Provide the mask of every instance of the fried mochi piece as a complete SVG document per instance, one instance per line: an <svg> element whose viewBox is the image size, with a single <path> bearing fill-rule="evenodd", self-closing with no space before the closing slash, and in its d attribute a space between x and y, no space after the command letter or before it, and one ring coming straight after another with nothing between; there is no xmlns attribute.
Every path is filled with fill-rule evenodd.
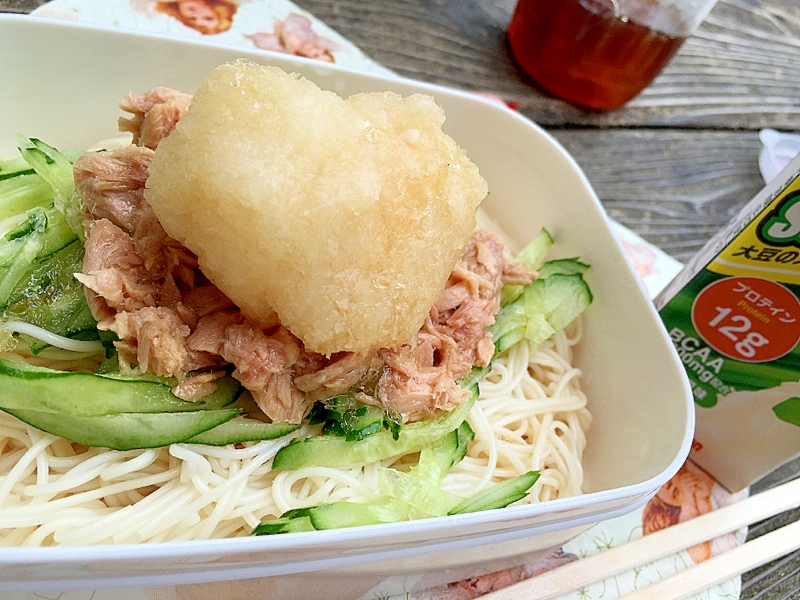
<svg viewBox="0 0 800 600"><path fill-rule="evenodd" d="M487 365L495 347L485 330L494 320L503 283L526 284L534 275L525 265L505 260L501 239L483 230L471 235L439 296L429 309L422 327L400 346L364 352L338 352L327 356L310 350L281 324L274 312L256 323L244 316L236 305L204 276L192 254L164 231L143 194L153 151L144 144L156 147L169 135L176 121L161 121L161 116L172 111L162 109L160 102L170 107L177 97L184 107L183 96L163 87L144 94L130 94L119 105L135 115L135 119L121 121L121 128L128 131L135 120L142 131L150 121L161 123L156 136L133 131L138 144L112 152L88 153L75 163L76 185L87 207L87 242L83 273L76 276L87 286L87 297L101 328L114 331L121 339L116 343L122 363L136 363L141 370L179 378L174 393L190 401L212 393L226 363L236 367L232 374L250 390L263 412L273 419L299 422L314 403L358 385L362 378L378 377L372 396L361 400L395 408L407 420L416 420L461 403L465 392L455 383L475 365Z"/></svg>
<svg viewBox="0 0 800 600"><path fill-rule="evenodd" d="M328 355L345 350L364 354L377 348L398 347L416 334L443 288L475 226L475 210L487 192L487 185L461 148L441 130L445 115L430 97L417 94L405 98L393 93L356 94L345 100L296 75L241 60L218 67L205 80L172 134L160 142L151 163L145 196L167 233L196 254L203 273L254 322L269 321L276 312L281 323L302 341L307 350Z"/></svg>

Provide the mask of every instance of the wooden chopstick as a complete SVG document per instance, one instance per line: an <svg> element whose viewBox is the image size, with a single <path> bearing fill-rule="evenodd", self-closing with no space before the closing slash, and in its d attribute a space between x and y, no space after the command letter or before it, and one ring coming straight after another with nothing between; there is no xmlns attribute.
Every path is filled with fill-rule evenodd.
<svg viewBox="0 0 800 600"><path fill-rule="evenodd" d="M800 549L800 521L796 521L721 554L630 594L623 596L621 600L682 600L743 573L794 551Z"/></svg>
<svg viewBox="0 0 800 600"><path fill-rule="evenodd" d="M481 600L518 600L522 598L548 600L668 555L780 513L800 506L800 478L743 500L597 554L581 559L483 596ZM748 546L773 534L769 533L737 548L736 561L750 560L764 552L763 547L777 546L778 541L769 541L758 544L755 548ZM706 570L699 575L707 578L701 590L713 586L717 576L710 577ZM643 596L635 598L672 598L662 589L660 596ZM792 534L800 541L796 528L781 535L790 538ZM714 559L710 559L689 570L697 569ZM721 559L735 550L714 557ZM724 581L734 575L727 575L716 581ZM791 547L775 557L791 552ZM794 524L772 533L783 532ZM758 564L745 566L745 570Z"/></svg>

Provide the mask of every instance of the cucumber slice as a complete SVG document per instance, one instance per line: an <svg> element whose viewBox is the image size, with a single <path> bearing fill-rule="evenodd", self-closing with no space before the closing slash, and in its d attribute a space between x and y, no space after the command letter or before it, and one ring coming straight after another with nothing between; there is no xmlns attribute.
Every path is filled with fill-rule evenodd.
<svg viewBox="0 0 800 600"><path fill-rule="evenodd" d="M343 501L329 504L320 504L309 511L309 517L312 525L317 529L330 529L377 524L382 522L371 509L371 505Z"/></svg>
<svg viewBox="0 0 800 600"><path fill-rule="evenodd" d="M527 338L531 343L532 348L537 348L545 341L555 334L556 330L550 323L546 315L540 312L532 311L525 325L523 337Z"/></svg>
<svg viewBox="0 0 800 600"><path fill-rule="evenodd" d="M79 239L72 229L65 216L57 209L53 205L42 208L32 209L35 211L41 211L46 220L46 227L43 233L43 244L42 249L37 256L37 261L44 261L62 249Z"/></svg>
<svg viewBox="0 0 800 600"><path fill-rule="evenodd" d="M545 280L550 282L549 291L552 295L558 295L561 299L557 306L551 312L548 320L552 327L557 331L564 328L591 304L593 297L588 286L580 275L555 275Z"/></svg>
<svg viewBox="0 0 800 600"><path fill-rule="evenodd" d="M294 509L291 509L282 514L280 518L283 519L295 519L305 517L309 517L310 513L317 506L313 506L309 507L306 507Z"/></svg>
<svg viewBox="0 0 800 600"><path fill-rule="evenodd" d="M294 518L282 518L261 522L252 532L253 535L268 535L309 531L316 530L308 516Z"/></svg>
<svg viewBox="0 0 800 600"><path fill-rule="evenodd" d="M155 382L119 379L79 372L63 372L0 359L0 408L9 412L13 410L31 410L39 412L85 417L124 413L151 413L213 410L229 404L234 401L240 385L231 378L223 378L217 381L217 391L199 402L188 402L173 396L170 386Z"/></svg>
<svg viewBox="0 0 800 600"><path fill-rule="evenodd" d="M34 209L24 223L7 234L0 243L0 297L0 307L5 307L13 290L24 279L44 247L44 232L47 222L41 209Z"/></svg>
<svg viewBox="0 0 800 600"><path fill-rule="evenodd" d="M18 134L17 139L19 152L25 161L51 186L57 198L61 198L65 201L70 198L75 189L71 163L64 155L54 148L37 139L30 139Z"/></svg>
<svg viewBox="0 0 800 600"><path fill-rule="evenodd" d="M383 409L373 406L361 405L357 407L340 412L333 410L327 410L328 419L322 429L323 435L333 435L343 437L348 441L357 441L379 432L383 429L386 414Z"/></svg>
<svg viewBox="0 0 800 600"><path fill-rule="evenodd" d="M589 265L580 261L576 258L570 258L568 259L558 259L549 261L543 264L538 270L539 278L546 278L554 274L583 274L589 269Z"/></svg>
<svg viewBox="0 0 800 600"><path fill-rule="evenodd" d="M394 499L385 497L369 503L359 503L344 501L329 503L325 503L311 507L285 513L282 518L289 516L299 519L308 518L314 528L319 530L370 525L389 522L396 522L408 518L409 510L408 505Z"/></svg>
<svg viewBox="0 0 800 600"><path fill-rule="evenodd" d="M187 439L186 443L200 444L216 446L224 446L230 444L275 439L281 437L299 429L301 425L281 422L269 423L253 419L239 418L226 422L214 428Z"/></svg>
<svg viewBox="0 0 800 600"><path fill-rule="evenodd" d="M35 267L60 250L78 239L63 215L51 206L46 208L34 208L27 212L28 219L5 235L0 242L0 307L5 307L11 300L13 294L27 285L30 273Z"/></svg>
<svg viewBox="0 0 800 600"><path fill-rule="evenodd" d="M529 339L534 349L557 331L561 330L590 305L593 298L588 286L580 273L569 274L553 272L547 277L538 279L524 287L522 294L511 303L502 307L493 325L488 329L494 340L496 353L501 353L523 338ZM574 260L570 268L580 269L582 264Z"/></svg>
<svg viewBox="0 0 800 600"><path fill-rule="evenodd" d="M22 157L51 187L53 191L54 208L63 216L70 227L73 234L79 236L83 235L82 217L83 209L82 202L75 192L74 176L72 170L72 162L82 153L74 151L61 152L38 139L18 135L17 139L19 151Z"/></svg>
<svg viewBox="0 0 800 600"><path fill-rule="evenodd" d="M542 229L538 235L518 254L515 260L526 264L534 270L538 267L554 243L553 238L547 230ZM523 286L506 285L501 291L501 306L511 303L522 293Z"/></svg>
<svg viewBox="0 0 800 600"><path fill-rule="evenodd" d="M423 514L431 516L443 516L463 499L440 489L439 485L441 481L454 465L461 461L467 452L468 445L474 438L474 433L468 422L464 421L458 428L445 436L433 445L422 449L418 463L407 473L388 468L379 470L379 488L382 494L400 500L413 507Z"/></svg>
<svg viewBox="0 0 800 600"><path fill-rule="evenodd" d="M468 422L464 421L457 429L449 433L436 444L421 450L418 464L410 469L410 474L429 483L438 485L447 473L464 458L467 452L469 443L474 439L475 434Z"/></svg>
<svg viewBox="0 0 800 600"><path fill-rule="evenodd" d="M491 372L491 364L484 367L479 367L477 366L473 367L470 373L462 379L458 381L459 386L463 388L477 393L479 382Z"/></svg>
<svg viewBox="0 0 800 600"><path fill-rule="evenodd" d="M0 181L6 180L12 178L23 175L35 174L34 169L20 156L9 159L0 158Z"/></svg>
<svg viewBox="0 0 800 600"><path fill-rule="evenodd" d="M525 497L530 489L539 478L539 471L530 471L524 474L497 484L465 499L450 510L447 514L451 515L467 513L506 507L510 504Z"/></svg>
<svg viewBox="0 0 800 600"><path fill-rule="evenodd" d="M23 171L10 175L4 179L2 170L0 173L0 220L8 218L22 213L33 208L49 205L53 200L53 192L51 186L31 169L27 171Z"/></svg>
<svg viewBox="0 0 800 600"><path fill-rule="evenodd" d="M450 510L463 499L439 488L438 483L432 483L408 473L389 468L381 468L378 473L379 481L379 489L382 494L403 501L424 514L430 516L446 516Z"/></svg>
<svg viewBox="0 0 800 600"><path fill-rule="evenodd" d="M292 470L312 465L334 467L355 466L409 453L434 442L459 427L468 414L478 395L477 385L473 385L471 397L453 410L434 419L404 425L396 441L388 430L384 430L352 443L338 436L318 436L294 440L278 452L273 460L273 469Z"/></svg>
<svg viewBox="0 0 800 600"><path fill-rule="evenodd" d="M503 306L497 316L493 325L488 328L492 335L495 346L495 354L500 354L524 338L528 318L525 312L525 308L520 293L520 297L510 304Z"/></svg>
<svg viewBox="0 0 800 600"><path fill-rule="evenodd" d="M57 252L47 260L35 265L11 293L2 316L9 320L17 320L32 324L62 336L71 337L79 333L93 332L96 339L96 323L88 307L83 286L72 275L82 269L83 247L79 241L75 241ZM37 346L47 347L45 343L40 342Z"/></svg>
<svg viewBox="0 0 800 600"><path fill-rule="evenodd" d="M99 416L79 416L26 409L5 409L4 410L37 429L65 438L77 443L92 447L103 447L118 450L124 450L161 447L181 442L232 419L240 413L238 409L205 410L171 413L132 413L110 414Z"/></svg>
<svg viewBox="0 0 800 600"><path fill-rule="evenodd" d="M534 269L538 267L552 246L554 242L553 238L547 230L543 228L540 232L516 257L516 262L522 262Z"/></svg>

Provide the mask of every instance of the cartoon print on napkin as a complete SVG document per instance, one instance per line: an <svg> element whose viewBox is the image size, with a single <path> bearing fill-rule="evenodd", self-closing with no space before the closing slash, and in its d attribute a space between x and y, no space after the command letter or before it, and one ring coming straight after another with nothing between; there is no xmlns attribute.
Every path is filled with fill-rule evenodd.
<svg viewBox="0 0 800 600"><path fill-rule="evenodd" d="M542 557L531 563L469 578L447 585L446 590L429 590L430 600L437 598L448 600L470 600L500 589L565 564L578 560L578 556L565 552L560 548ZM423 594L417 594L415 600L423 600L427 597Z"/></svg>
<svg viewBox="0 0 800 600"><path fill-rule="evenodd" d="M231 28L234 16L239 8L239 3L231 0L131 0L131 6L135 11L152 19L158 14L164 14L177 20L185 26L205 35L213 35L227 31Z"/></svg>
<svg viewBox="0 0 800 600"><path fill-rule="evenodd" d="M692 462L687 460L676 475L659 489L655 496L648 502L642 513L642 533L646 535L667 527L693 518L714 510L720 502L716 495L715 480ZM734 532L687 548L687 552L695 564L699 563L736 546L737 542Z"/></svg>
<svg viewBox="0 0 800 600"><path fill-rule="evenodd" d="M672 479L662 486L656 494L646 505L642 517L643 534L646 535L706 513L712 510L711 495L715 480L692 463L687 461ZM696 564L711 557L711 542L707 541L691 547L686 550Z"/></svg>
<svg viewBox="0 0 800 600"><path fill-rule="evenodd" d="M339 45L333 41L313 31L311 22L307 17L293 12L283 21L277 18L273 18L273 32L259 32L244 36L253 42L256 47L264 50L268 50L316 59L331 63L335 62L332 52L339 49Z"/></svg>

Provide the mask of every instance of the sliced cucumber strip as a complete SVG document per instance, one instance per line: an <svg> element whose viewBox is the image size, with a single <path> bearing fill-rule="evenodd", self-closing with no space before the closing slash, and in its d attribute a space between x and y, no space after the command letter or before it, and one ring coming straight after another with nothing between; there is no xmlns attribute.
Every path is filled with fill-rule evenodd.
<svg viewBox="0 0 800 600"><path fill-rule="evenodd" d="M464 420L458 429L451 432L432 446L423 448L420 453L419 463L410 469L410 474L427 482L438 485L447 473L464 458L467 452L469 443L474 439L475 434L468 422Z"/></svg>
<svg viewBox="0 0 800 600"><path fill-rule="evenodd" d="M286 518L282 517L278 519L265 521L259 524L252 532L253 535L269 535L309 531L314 531L316 530L308 516L294 518Z"/></svg>
<svg viewBox="0 0 800 600"><path fill-rule="evenodd" d="M580 261L576 258L569 258L567 259L558 259L549 261L543 264L538 270L539 278L546 278L554 274L584 274L590 267L589 265Z"/></svg>
<svg viewBox="0 0 800 600"><path fill-rule="evenodd" d="M385 497L369 503L359 503L343 501L331 503L325 503L310 507L288 511L282 515L280 520L297 520L302 521L300 527L304 526L304 520L308 519L313 528L318 530L360 526L399 521L408 518L409 509L408 505L394 499Z"/></svg>
<svg viewBox="0 0 800 600"><path fill-rule="evenodd" d="M230 378L223 378L217 381L217 391L199 402L187 402L173 395L169 386L157 382L111 378L87 373L58 371L0 359L0 408L9 412L13 410L26 410L84 417L124 413L148 413L196 411L220 408L233 402L240 388L238 382Z"/></svg>
<svg viewBox="0 0 800 600"><path fill-rule="evenodd" d="M525 497L530 489L539 478L539 471L530 471L524 474L494 485L464 500L451 509L448 514L453 515L505 507L512 503Z"/></svg>
<svg viewBox="0 0 800 600"><path fill-rule="evenodd" d="M73 274L81 270L83 255L82 243L76 240L72 243L55 253L49 260L35 265L18 285L12 291L2 315L7 319L22 321L42 328L57 335L72 337L80 333L94 333L89 337L97 339L96 322L92 316L87 303L83 285L74 278ZM35 353L39 346L46 347L45 343L34 343L32 349Z"/></svg>
<svg viewBox="0 0 800 600"><path fill-rule="evenodd" d="M7 159L0 158L0 181L24 175L35 174L34 169L20 156L18 156L13 158Z"/></svg>
<svg viewBox="0 0 800 600"><path fill-rule="evenodd" d="M349 502L337 502L328 504L321 504L309 511L309 518L315 529L331 529L376 524L381 522L368 504L364 504Z"/></svg>
<svg viewBox="0 0 800 600"><path fill-rule="evenodd" d="M164 413L133 413L109 414L98 416L78 416L27 409L5 409L4 410L37 429L65 438L77 443L92 447L103 447L118 450L124 450L161 447L181 442L236 417L239 413L238 409L203 410L188 412Z"/></svg>
<svg viewBox="0 0 800 600"><path fill-rule="evenodd" d="M389 468L380 468L379 473L379 489L382 494L405 502L426 516L444 516L463 499L438 488L438 482L434 483L425 480L408 473Z"/></svg>
<svg viewBox="0 0 800 600"><path fill-rule="evenodd" d="M323 435L333 435L343 437L348 441L357 441L379 432L384 428L384 421L387 415L383 409L373 406L361 405L356 408L350 409L343 412L339 412L332 410L327 410L328 419L322 429Z"/></svg>
<svg viewBox="0 0 800 600"><path fill-rule="evenodd" d="M524 263L533 269L537 269L554 243L553 238L547 230L543 229L517 256L515 261ZM523 286L513 285L505 285L501 291L501 305L505 305L515 300L522 292Z"/></svg>
<svg viewBox="0 0 800 600"><path fill-rule="evenodd" d="M543 228L537 236L530 242L525 247L516 257L516 261L524 263L534 269L538 267L544 259L554 242L553 238L547 230Z"/></svg>
<svg viewBox="0 0 800 600"><path fill-rule="evenodd" d="M53 200L53 192L51 186L31 169L27 171L22 171L3 180L3 174L0 170L0 220L15 216L33 208L49 205Z"/></svg>
<svg viewBox="0 0 800 600"><path fill-rule="evenodd" d="M226 422L212 429L203 432L186 440L187 443L221 446L237 443L275 439L282 437L300 428L300 424L285 423L279 422L271 423L245 418L238 418Z"/></svg>
<svg viewBox="0 0 800 600"><path fill-rule="evenodd" d="M18 134L17 139L19 152L25 161L51 186L57 197L65 201L70 198L75 189L71 163L61 152L37 139L30 139Z"/></svg>
<svg viewBox="0 0 800 600"><path fill-rule="evenodd" d="M593 298L588 286L580 273L568 274L555 272L546 277L538 279L523 288L523 292L513 302L502 307L493 325L488 329L494 338L496 354L503 352L522 339L527 338L535 348L567 325L590 305Z"/></svg>
<svg viewBox="0 0 800 600"><path fill-rule="evenodd" d="M477 385L474 385L471 397L453 410L434 419L404 425L396 441L388 430L383 430L358 441L350 442L338 436L318 436L294 440L278 452L273 460L273 469L291 470L313 465L333 467L352 466L376 461L408 453L434 442L457 428L467 416L478 395Z"/></svg>

